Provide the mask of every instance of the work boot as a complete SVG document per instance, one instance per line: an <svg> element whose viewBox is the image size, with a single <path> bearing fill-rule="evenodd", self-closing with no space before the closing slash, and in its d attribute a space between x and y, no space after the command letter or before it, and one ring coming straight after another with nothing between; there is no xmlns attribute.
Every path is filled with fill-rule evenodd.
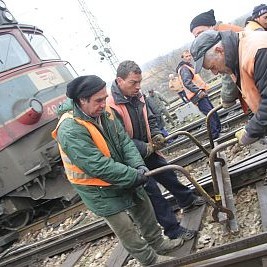
<svg viewBox="0 0 267 267"><path fill-rule="evenodd" d="M168 256L162 255L158 255L157 259L156 259L155 263L152 264L155 264L171 260L175 259L175 257Z"/></svg>
<svg viewBox="0 0 267 267"><path fill-rule="evenodd" d="M155 247L153 247L157 254L163 255L175 249L180 247L184 244L184 240L181 238L177 238L175 239L171 239L173 240L167 239L163 239L163 240L161 244Z"/></svg>
<svg viewBox="0 0 267 267"><path fill-rule="evenodd" d="M189 240L190 240L196 236L198 232L196 230L192 230L185 228L180 225L179 230L177 234L176 238L181 238L186 241Z"/></svg>
<svg viewBox="0 0 267 267"><path fill-rule="evenodd" d="M197 197L193 200L191 204L187 206L182 208L183 212L183 213L187 213L199 207L200 206L201 206L206 203L206 201L203 197L199 196L195 196Z"/></svg>

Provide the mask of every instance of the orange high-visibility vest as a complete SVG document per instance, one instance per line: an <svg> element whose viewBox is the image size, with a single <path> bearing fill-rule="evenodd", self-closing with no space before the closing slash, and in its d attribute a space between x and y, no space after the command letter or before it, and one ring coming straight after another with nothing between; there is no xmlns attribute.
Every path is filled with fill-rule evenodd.
<svg viewBox="0 0 267 267"><path fill-rule="evenodd" d="M255 56L258 50L263 48L267 48L267 32L258 31L244 32L239 33L239 40L240 38L239 47L239 58L240 78L242 91L241 91L243 99L244 99L253 113L257 112L261 101L261 97L259 92L255 84L254 78L254 70Z"/></svg>
<svg viewBox="0 0 267 267"><path fill-rule="evenodd" d="M116 110L121 117L123 121L125 127L125 131L126 131L132 140L133 136L133 128L130 116L126 107L124 104L116 104L112 95L109 95L106 101L107 105L108 105L115 110ZM145 120L146 126L147 135L148 141L151 141L151 134L149 124L148 122L147 111L144 98L143 95L140 99L144 104L143 111L143 115Z"/></svg>
<svg viewBox="0 0 267 267"><path fill-rule="evenodd" d="M219 31L228 31L239 32L244 30L243 28L237 25L233 24L222 24L224 23L220 24L214 26L214 30Z"/></svg>
<svg viewBox="0 0 267 267"><path fill-rule="evenodd" d="M180 80L184 87L184 92L185 90L186 95L189 100L193 98L193 97L197 94L193 92L186 88L186 86L184 86L181 75L180 76L180 71L182 67L186 67L192 72L193 76L192 82L199 88L206 90L208 90L210 88L203 80L200 76L199 74L195 74L195 69L185 64L179 68L178 72L178 76Z"/></svg>
<svg viewBox="0 0 267 267"><path fill-rule="evenodd" d="M111 184L102 180L99 178L90 177L82 170L74 164L71 161L64 151L62 149L60 144L58 143L60 153L66 174L69 181L74 184L94 186L110 186ZM52 137L57 141L57 132L60 125L66 118L70 118L75 119L75 121L84 126L88 131L90 133L95 144L98 148L106 157L110 157L110 152L106 142L102 135L94 124L77 118L73 118L73 113L64 113L60 119L55 129L52 133Z"/></svg>
<svg viewBox="0 0 267 267"><path fill-rule="evenodd" d="M258 23L255 21L249 21L247 25L245 27L245 31L255 31L260 29L264 31L265 31L264 27L263 27Z"/></svg>

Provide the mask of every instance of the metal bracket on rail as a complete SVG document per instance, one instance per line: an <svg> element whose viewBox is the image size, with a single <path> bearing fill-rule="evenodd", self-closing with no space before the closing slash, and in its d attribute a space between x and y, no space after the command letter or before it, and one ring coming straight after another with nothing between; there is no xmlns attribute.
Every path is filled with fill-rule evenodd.
<svg viewBox="0 0 267 267"><path fill-rule="evenodd" d="M210 142L211 148L212 150L214 147L214 141L212 137L211 126L211 119L215 112L219 111L218 110L223 108L223 105L221 104L211 110L209 112L207 115L206 120L207 130Z"/></svg>
<svg viewBox="0 0 267 267"><path fill-rule="evenodd" d="M144 174L147 176L152 176L159 173L169 170L177 170L183 173L192 184L194 185L196 189L213 208L214 209L212 213L213 219L218 222L219 221L218 214L219 212L223 213L227 213L226 214L229 219L233 219L233 215L232 211L221 205L221 203L216 202L203 188L190 174L188 171L187 171L182 167L178 165L169 165L162 167L161 167L150 171Z"/></svg>
<svg viewBox="0 0 267 267"><path fill-rule="evenodd" d="M222 192L222 190L224 191L221 193L220 191L216 169L216 165L217 153L223 149L238 142L237 138L234 138L230 140L218 145L214 148L211 150L209 159L210 163L211 174L213 182L213 185L215 197L215 202L219 204L220 205L222 205L222 193L223 193L224 195L225 191L224 187L228 185L227 184L226 180L228 178L223 176L226 175L226 174L222 167L225 165L223 165L219 166L221 170L221 177L223 184L221 190ZM232 231L237 231L238 227L236 222L234 219L234 204L229 199L228 202L227 206L229 205L232 215L232 216L227 218L230 220L234 220L230 223L230 227ZM227 192L232 196L232 191L231 187L230 185L230 189L228 189L228 191L230 190L231 192ZM228 182L230 183L230 177ZM228 176L229 178L229 173Z"/></svg>

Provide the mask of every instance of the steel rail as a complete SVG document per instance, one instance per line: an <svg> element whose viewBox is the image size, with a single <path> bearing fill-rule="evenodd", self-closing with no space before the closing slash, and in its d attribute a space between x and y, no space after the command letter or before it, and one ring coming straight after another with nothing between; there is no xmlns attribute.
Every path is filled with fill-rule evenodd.
<svg viewBox="0 0 267 267"><path fill-rule="evenodd" d="M199 119L198 120L184 126L178 128L177 130L180 130L191 131L197 128L202 126L205 122L206 119L207 118L203 117ZM238 111L242 112L241 106L240 103L236 103L235 105L228 109L222 109L218 111L218 114L221 119L236 111Z"/></svg>
<svg viewBox="0 0 267 267"><path fill-rule="evenodd" d="M3 256L0 260L0 266L10 267L21 266L19 267L28 266L33 266L34 262L63 252L74 248L75 246L92 241L105 236L109 234L113 233L109 226L107 225L105 221L101 219L93 223L75 228L71 230L57 235L30 245L24 246L11 252L7 255Z"/></svg>
<svg viewBox="0 0 267 267"><path fill-rule="evenodd" d="M168 161L170 164L174 164L178 165L183 166L189 165L194 162L205 157L205 154L198 148L196 148L187 152L181 156L174 158ZM226 142L234 137L236 131L242 129L241 127L224 135L220 137L216 140L219 144L220 143ZM203 145L203 147L207 150L209 150L211 147L209 142Z"/></svg>
<svg viewBox="0 0 267 267"><path fill-rule="evenodd" d="M189 142L189 138L187 137L182 137L175 140L170 144L161 150L163 153L167 153L176 150L179 145L179 147L183 146L184 147ZM241 113L233 116L230 118L222 122L222 126L227 125L230 129L231 127L229 126L236 125L237 121L239 122L240 121L241 122L248 119L246 114ZM202 139L207 136L208 132L207 129L199 129L194 132L190 132L195 138ZM172 136L176 134L176 133L180 131L185 131L183 130L178 130L171 133L169 134ZM220 137L219 139L216 140L220 140Z"/></svg>
<svg viewBox="0 0 267 267"><path fill-rule="evenodd" d="M73 229L69 231L39 242L34 243L34 244L22 247L16 250L11 252L7 255L0 258L0 266L26 266L32 264L36 260L38 260L58 254L70 249L72 249L78 244L92 241L96 239L112 233L112 231L106 224L103 219L98 221L98 222ZM239 178L240 178L240 172L245 172L248 176L248 170L255 172L254 168L260 167L267 164L267 149L266 151L257 153L253 161L253 156L240 162L229 168L230 175L232 181L233 177L232 171ZM211 177L206 177L204 183L202 178L198 183L206 187L207 184L211 184ZM170 203L175 202L173 196L167 192L163 194ZM240 182L238 186L241 186ZM236 179L239 181L240 179Z"/></svg>
<svg viewBox="0 0 267 267"><path fill-rule="evenodd" d="M189 256L182 257L163 263L155 264L150 266L172 267L183 266L191 267L210 266L234 266L230 265L238 262L246 261L267 255L267 232L265 232L260 234L238 240L231 243L219 246L188 255ZM254 265L241 265L249 267ZM234 255L234 257L238 256L235 260L232 256ZM203 263L201 266L201 262Z"/></svg>

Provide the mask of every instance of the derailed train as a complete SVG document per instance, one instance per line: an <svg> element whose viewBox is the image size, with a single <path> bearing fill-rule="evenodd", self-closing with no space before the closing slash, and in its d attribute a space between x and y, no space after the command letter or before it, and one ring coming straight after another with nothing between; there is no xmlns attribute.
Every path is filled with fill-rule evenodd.
<svg viewBox="0 0 267 267"><path fill-rule="evenodd" d="M29 215L35 208L52 199L58 199L62 201L71 201L77 196L65 177L56 143L51 137L51 132L57 124L56 108L65 98L66 84L77 76L70 63L62 60L45 37L42 31L34 26L18 24L6 7L4 2L0 0L0 112L0 229L13 229L28 221Z"/></svg>

